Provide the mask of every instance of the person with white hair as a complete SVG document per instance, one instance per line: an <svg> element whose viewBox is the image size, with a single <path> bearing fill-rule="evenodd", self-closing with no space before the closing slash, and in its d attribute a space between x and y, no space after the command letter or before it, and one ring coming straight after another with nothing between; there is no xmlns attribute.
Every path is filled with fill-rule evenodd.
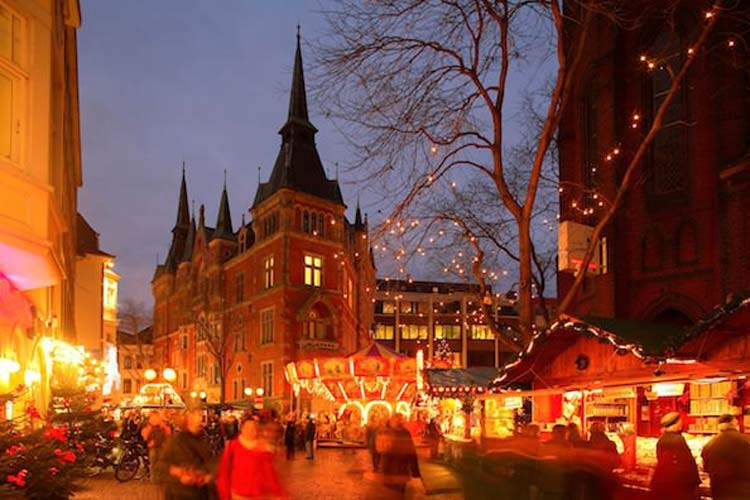
<svg viewBox="0 0 750 500"><path fill-rule="evenodd" d="M712 496L714 500L738 500L750 498L750 437L739 433L737 419L732 415L726 414L719 417L719 434L712 438L704 447L702 451L703 468L710 475Z"/></svg>
<svg viewBox="0 0 750 500"><path fill-rule="evenodd" d="M695 460L682 434L682 422L680 412L670 412L661 419L662 434L657 443L657 465L651 483L652 494L654 499L687 500L695 500L699 498L699 492L700 478Z"/></svg>

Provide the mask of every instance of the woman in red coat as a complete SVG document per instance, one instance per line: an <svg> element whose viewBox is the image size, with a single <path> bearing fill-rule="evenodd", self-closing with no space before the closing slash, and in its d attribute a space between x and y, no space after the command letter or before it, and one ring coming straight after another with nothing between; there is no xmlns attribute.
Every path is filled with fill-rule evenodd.
<svg viewBox="0 0 750 500"><path fill-rule="evenodd" d="M228 443L222 456L217 475L217 487L220 500L240 500L280 498L289 498L281 484L274 463L274 450L272 445L259 437L258 425L252 418L242 421L238 438Z"/></svg>

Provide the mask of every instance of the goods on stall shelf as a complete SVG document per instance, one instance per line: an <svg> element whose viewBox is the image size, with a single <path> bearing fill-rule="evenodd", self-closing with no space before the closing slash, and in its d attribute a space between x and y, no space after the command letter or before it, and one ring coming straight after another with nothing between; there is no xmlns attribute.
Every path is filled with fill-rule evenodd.
<svg viewBox="0 0 750 500"><path fill-rule="evenodd" d="M516 410L521 408L523 403L521 396L510 396L503 398L490 398L485 401L485 410L484 414L485 422L485 437L490 438L504 438L513 436L515 429L515 416Z"/></svg>

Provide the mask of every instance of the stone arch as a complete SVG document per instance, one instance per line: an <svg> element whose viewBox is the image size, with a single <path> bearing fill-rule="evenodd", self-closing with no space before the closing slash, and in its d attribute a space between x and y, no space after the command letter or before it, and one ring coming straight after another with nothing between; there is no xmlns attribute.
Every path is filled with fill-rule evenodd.
<svg viewBox="0 0 750 500"><path fill-rule="evenodd" d="M675 262L679 265L688 265L696 263L699 257L698 252L698 233L697 226L693 220L689 219L684 219L677 227L675 233Z"/></svg>
<svg viewBox="0 0 750 500"><path fill-rule="evenodd" d="M647 321L665 323L680 327L693 325L697 321L705 316L706 312L698 302L687 296L675 293L668 293L663 295L651 303L644 311L641 318Z"/></svg>

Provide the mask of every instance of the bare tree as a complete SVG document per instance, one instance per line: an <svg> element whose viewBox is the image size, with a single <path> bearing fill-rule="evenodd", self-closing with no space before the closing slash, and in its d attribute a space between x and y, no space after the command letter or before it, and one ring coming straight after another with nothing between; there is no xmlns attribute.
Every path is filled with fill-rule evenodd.
<svg viewBox="0 0 750 500"><path fill-rule="evenodd" d="M534 291L549 268L537 254L535 222L540 220L540 195L547 181L556 183L548 168L561 116L569 100L597 16L605 16L613 23L639 25L643 16L627 17L626 2L583 0L565 2L565 11L561 0L434 0L369 1L341 0L327 14L331 36L322 42L319 58L324 75L319 86L319 99L334 119L343 120L345 133L360 155L357 167L365 167L363 181L377 182L394 202L390 215L377 230L376 236L420 231L426 238L425 228L435 228L441 220L451 222L473 253L466 266L485 296L488 291L488 257L505 254L513 261L518 282L519 340L504 337L492 322L492 313L485 301L485 317L505 348L521 351L534 335ZM614 197L602 208L581 268L586 269L593 256L602 230L619 208L643 156L658 132L664 127L663 117L695 58L703 51L708 37L723 9L721 0L707 6L705 22L699 25L680 67L667 67L672 83L650 124L641 130ZM539 88L532 98L534 133L520 144L525 154L513 156L512 118L507 98L513 74L523 64L538 64L539 52L553 54L554 68L548 87ZM419 217L418 205L438 189L457 189L457 179L468 179L488 186L490 216L466 211L456 196L454 213L439 211ZM585 275L580 272L573 286L561 300L559 310L569 309ZM511 227L512 237L493 241L498 225ZM665 67L648 58L630 63L643 65L645 70ZM658 2L658 9L674 9L678 1ZM406 249L396 248L396 255L406 255ZM489 242L498 252L487 251Z"/></svg>
<svg viewBox="0 0 750 500"><path fill-rule="evenodd" d="M226 383L235 355L234 343L235 339L235 334L231 332L227 325L225 310L222 300L220 312L215 317L207 319L202 314L195 323L197 339L205 341L205 345L207 350L214 360L214 364L218 367L218 371L220 388L220 403L226 403Z"/></svg>
<svg viewBox="0 0 750 500"><path fill-rule="evenodd" d="M152 312L143 302L130 298L123 299L118 308L118 316L119 324L124 327L123 329L133 335L139 356L145 362L142 342L143 340L140 334L148 325L152 323Z"/></svg>

